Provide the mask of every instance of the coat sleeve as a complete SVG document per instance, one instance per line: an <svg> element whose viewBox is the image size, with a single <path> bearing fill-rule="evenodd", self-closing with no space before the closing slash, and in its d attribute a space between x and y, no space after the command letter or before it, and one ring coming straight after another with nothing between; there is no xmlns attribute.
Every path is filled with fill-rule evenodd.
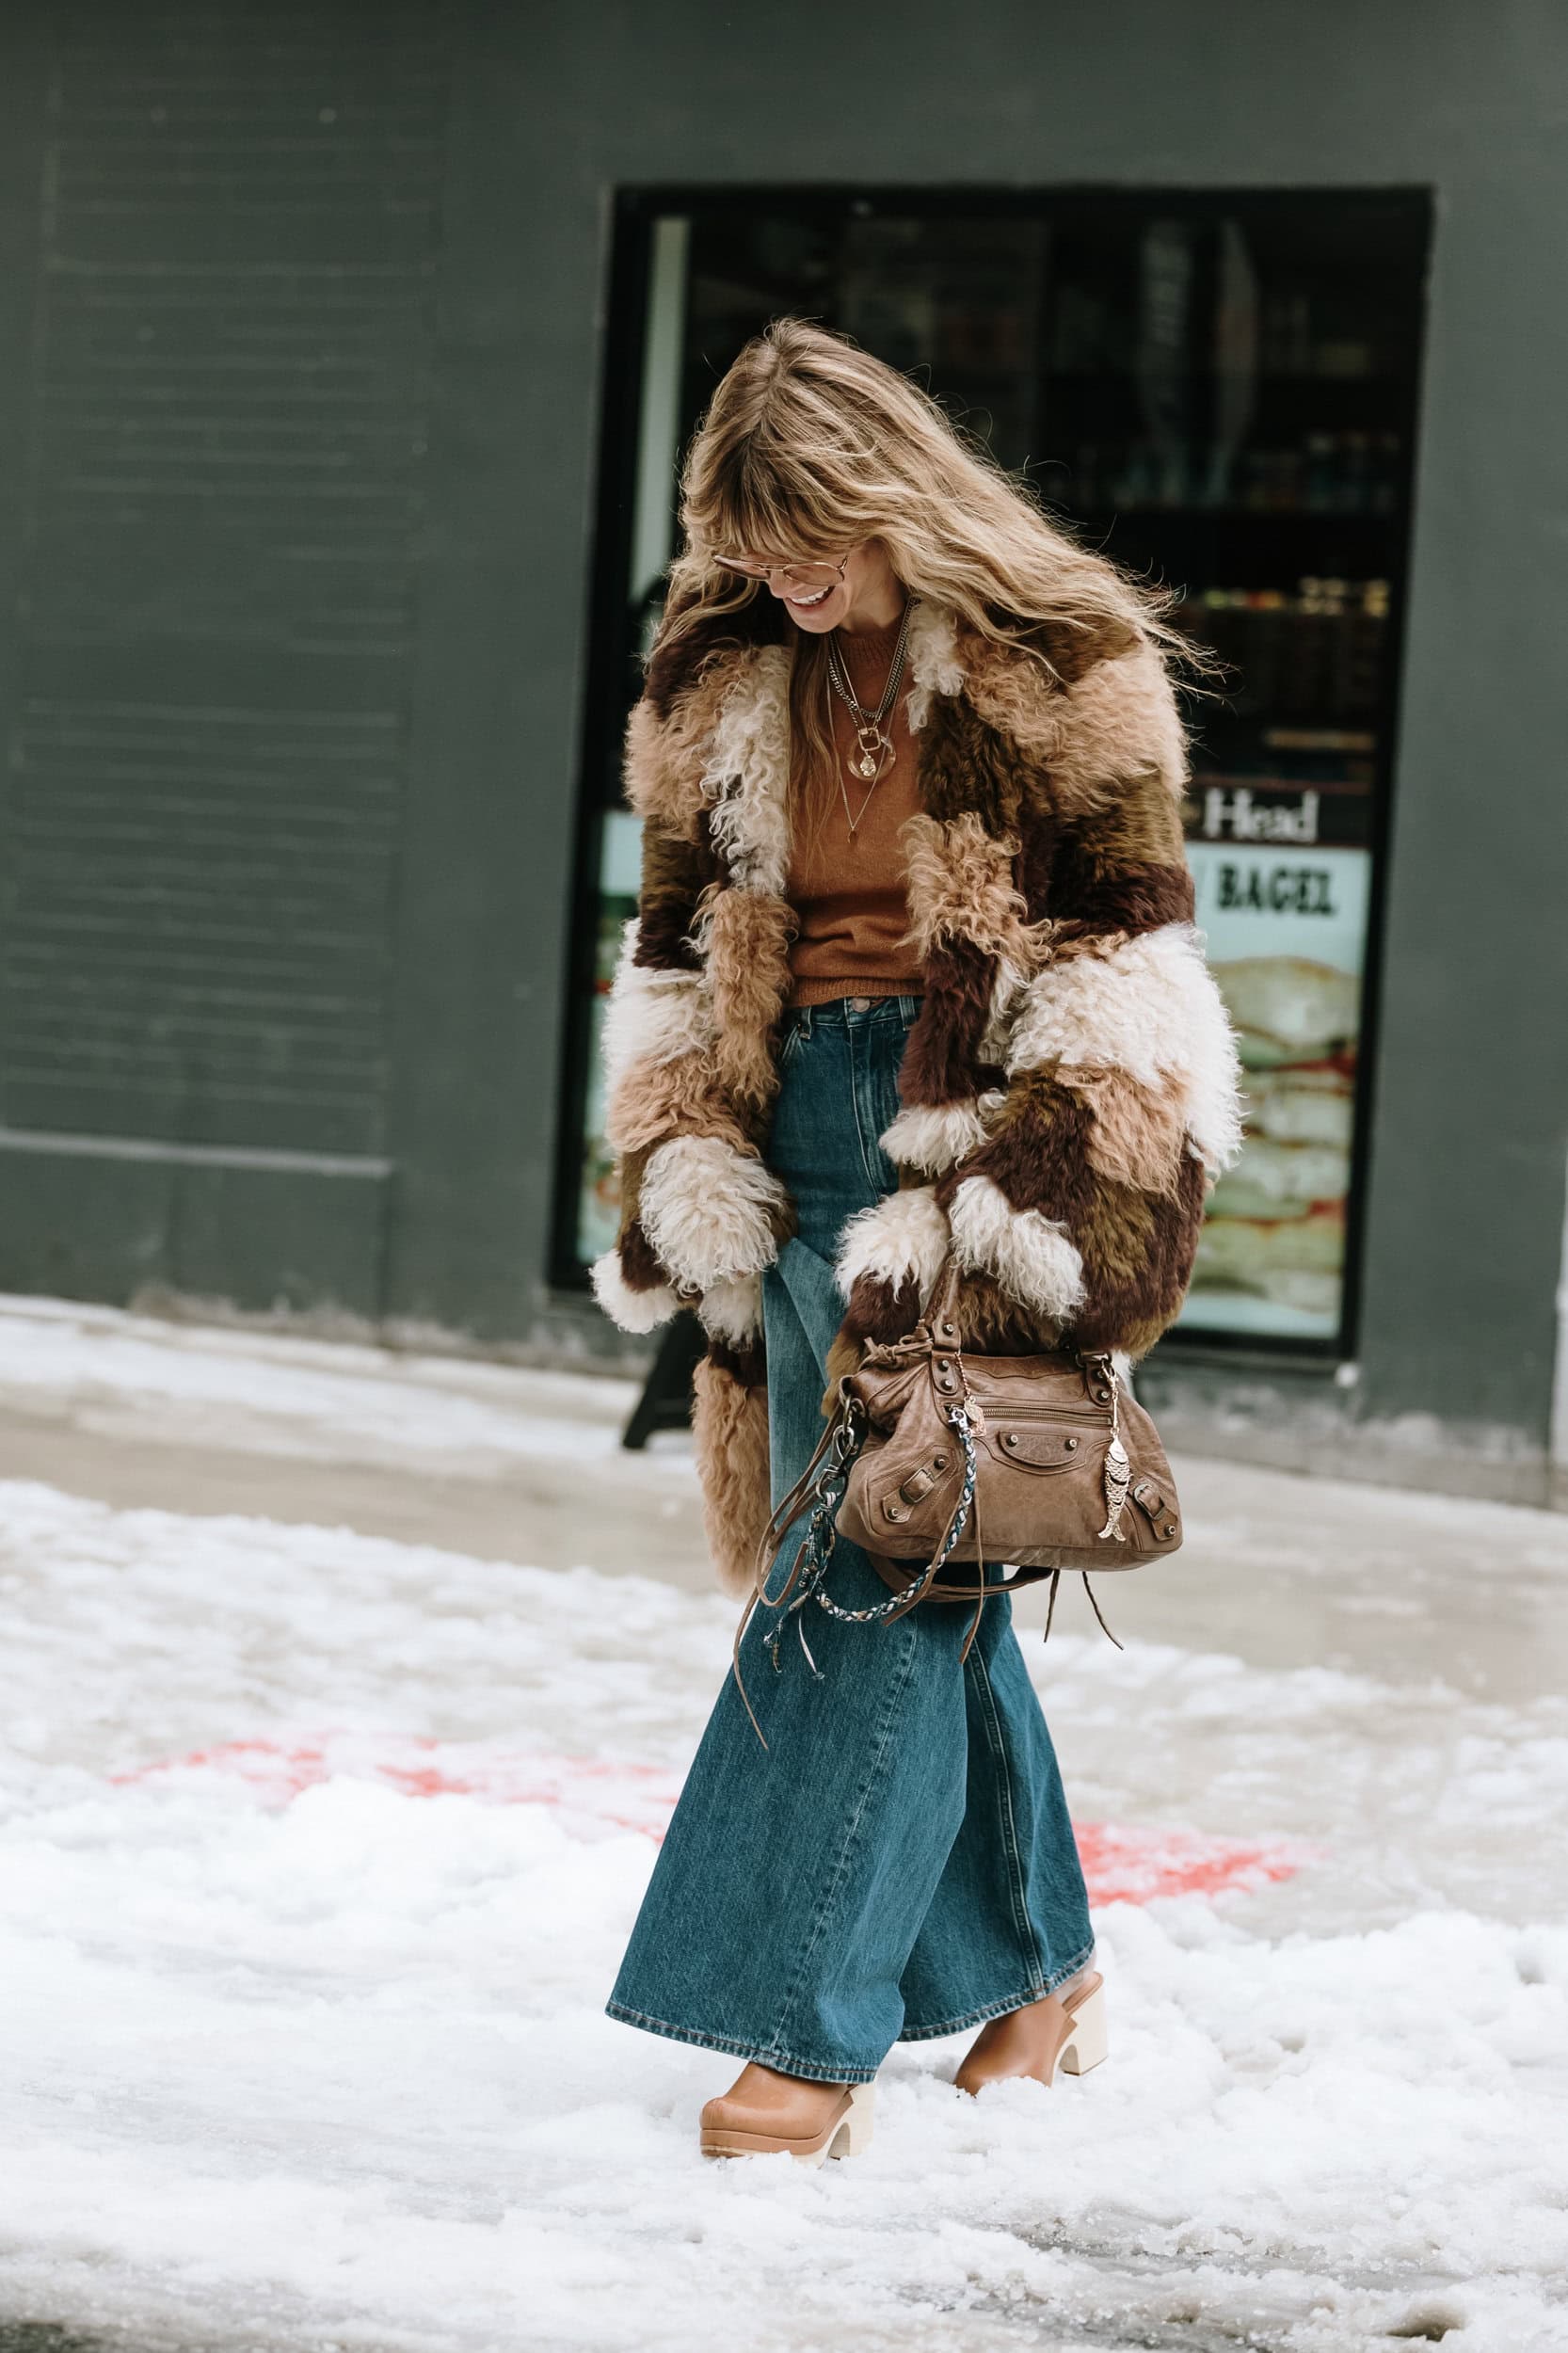
<svg viewBox="0 0 1568 2353"><path fill-rule="evenodd" d="M1208 1188L1240 1149L1239 1066L1233 1032L1196 931L1180 811L1187 747L1169 676L1157 648L1143 642L1094 665L1064 694L1058 740L1020 808L1020 872L1030 877L1038 959L1014 999L1006 1027L1003 1087L986 1120L987 1135L937 1185L960 1263L993 1279L1005 1295L1075 1346L1143 1356L1177 1314L1190 1281Z"/></svg>
<svg viewBox="0 0 1568 2353"><path fill-rule="evenodd" d="M682 794L646 697L634 710L627 736L626 797L642 824L638 911L624 924L600 1041L606 1091L605 1139L614 1157L620 1203L616 1241L590 1268L600 1306L624 1330L650 1332L686 1305L699 1307L711 1331L750 1328L734 1288L744 1287L776 1253L782 1191L758 1157L740 1122L715 1008L709 946L717 860L695 791Z"/></svg>

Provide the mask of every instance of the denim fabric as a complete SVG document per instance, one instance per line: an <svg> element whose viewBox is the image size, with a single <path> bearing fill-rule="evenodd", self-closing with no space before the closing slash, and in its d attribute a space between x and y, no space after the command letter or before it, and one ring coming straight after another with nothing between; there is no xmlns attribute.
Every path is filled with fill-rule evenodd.
<svg viewBox="0 0 1568 2353"><path fill-rule="evenodd" d="M808 1604L805 1631L822 1680L815 1679L792 1625L773 1665L765 1645L778 1613L757 1609L742 1648L742 1673L769 1747L761 1747L732 1678L726 1679L683 1788L607 2007L615 2018L818 2080L869 2080L894 2041L937 2037L1031 2002L1075 1974L1093 1951L1086 1893L1053 1749L1002 1596L988 1602L966 1665L958 1657L971 1612L959 1604L924 1604L893 1624L843 1625ZM779 1044L780 1083L766 1156L797 1202L800 1227L763 1279L774 1502L800 1475L821 1433L826 1352L843 1316L831 1268L844 1220L896 1187L897 1173L877 1141L899 1109L896 1075L919 998L845 999L789 1013ZM840 1540L826 1583L834 1600L855 1609L889 1598L862 1551Z"/></svg>

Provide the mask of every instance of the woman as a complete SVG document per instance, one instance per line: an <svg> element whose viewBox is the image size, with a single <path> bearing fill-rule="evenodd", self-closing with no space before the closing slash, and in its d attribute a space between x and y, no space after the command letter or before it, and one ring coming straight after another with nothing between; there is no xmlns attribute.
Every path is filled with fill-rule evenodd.
<svg viewBox="0 0 1568 2353"><path fill-rule="evenodd" d="M696 1382L696 1439L709 1543L727 1589L750 1593L759 1535L812 1455L827 1391L865 1348L910 1330L951 1248L961 1270L960 1342L1006 1353L1066 1345L1142 1356L1179 1309L1210 1180L1238 1148L1235 1045L1195 934L1180 814L1186 749L1168 669L1181 648L1158 600L1064 535L906 379L834 334L785 320L748 345L721 383L687 459L681 553L628 737L627 794L643 822L643 882L608 1005L609 1137L620 1163L621 1232L593 1273L600 1305L625 1329L647 1332L689 1303L708 1334ZM732 1677L718 1695L607 2007L617 2019L744 2058L737 2083L702 2111L707 2153L850 2153L866 2142L872 2081L890 2043L980 2027L957 2084L1082 2071L1105 2054L1105 2024L1083 1881L1053 1751L1001 1597L961 1660L967 1610L925 1603L891 1623L814 1622L808 1643L769 1646L777 1612L754 1609L739 1660L765 1748ZM828 1586L847 1611L889 1599L867 1555L840 1540Z"/></svg>

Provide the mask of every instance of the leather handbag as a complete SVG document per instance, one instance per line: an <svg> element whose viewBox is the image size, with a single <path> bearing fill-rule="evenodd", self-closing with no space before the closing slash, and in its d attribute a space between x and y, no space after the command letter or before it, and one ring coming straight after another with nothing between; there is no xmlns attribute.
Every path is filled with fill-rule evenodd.
<svg viewBox="0 0 1568 2353"><path fill-rule="evenodd" d="M1048 1636L1061 1574L1078 1570L1102 1626L1088 1574L1133 1567L1179 1548L1182 1531L1175 1481L1152 1418L1131 1395L1109 1352L1061 1352L1012 1356L974 1353L958 1345L958 1268L950 1252L920 1320L907 1337L868 1349L859 1367L838 1382L831 1416L806 1471L775 1510L758 1546L755 1584L735 1643L758 1604L782 1611L769 1641L775 1662L786 1618L793 1616L809 1662L801 1614L809 1600L839 1620L891 1621L923 1601L964 1601L976 1606L963 1649L967 1657L986 1597L1044 1577L1052 1579ZM853 1611L833 1602L824 1584L838 1535L860 1545L894 1593L888 1603ZM808 1505L811 1517L781 1592L767 1590L773 1564L787 1533ZM949 1562L993 1562L1013 1570L1001 1582L941 1579Z"/></svg>

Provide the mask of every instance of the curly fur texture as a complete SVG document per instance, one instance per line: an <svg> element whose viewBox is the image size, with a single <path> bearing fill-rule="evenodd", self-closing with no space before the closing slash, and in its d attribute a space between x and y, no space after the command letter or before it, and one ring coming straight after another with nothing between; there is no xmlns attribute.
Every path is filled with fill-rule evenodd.
<svg viewBox="0 0 1568 2353"><path fill-rule="evenodd" d="M798 917L787 899L760 889L713 890L705 900L699 921L716 1033L714 1065L720 1082L736 1099L759 1105L772 1100L778 1079L772 1047L773 1033L791 985L790 944L798 927Z"/></svg>
<svg viewBox="0 0 1568 2353"><path fill-rule="evenodd" d="M752 1346L761 1337L763 1310L760 1274L755 1273L724 1279L703 1291L697 1309L699 1320L710 1337L737 1351Z"/></svg>
<svg viewBox="0 0 1568 2353"><path fill-rule="evenodd" d="M1201 939L1192 927L1174 925L1130 938L1113 935L1060 954L1029 983L1018 1003L1007 1061L1009 1075L1061 1063L1083 1067L1118 1068L1154 1093L1171 1077L1182 1081L1183 1114L1199 1155L1211 1175L1231 1164L1240 1151L1240 1061L1234 1030L1204 956Z"/></svg>
<svg viewBox="0 0 1568 2353"><path fill-rule="evenodd" d="M988 1133L988 1117L994 1117L1003 1099L1001 1090L989 1090L984 1094L961 1101L930 1106L910 1106L902 1110L879 1139L883 1148L895 1162L936 1176L981 1145Z"/></svg>
<svg viewBox="0 0 1568 2353"><path fill-rule="evenodd" d="M1069 1322L1085 1295L1083 1260L1064 1225L1032 1209L1018 1209L988 1176L975 1175L965 1177L954 1190L949 1208L954 1255L962 1268L990 1273L1012 1298L1056 1323Z"/></svg>
<svg viewBox="0 0 1568 2353"><path fill-rule="evenodd" d="M700 791L712 804L710 832L735 885L782 897L786 889L791 850L789 801L790 739L788 698L790 660L787 648L770 646L745 654L727 687L700 775Z"/></svg>
<svg viewBox="0 0 1568 2353"><path fill-rule="evenodd" d="M935 1106L968 1098L998 1080L1002 1073L988 1066L982 1049L991 1027L991 1010L997 975L993 958L964 942L952 947L932 949L926 959L923 1002L906 1042L899 1074L899 1094L905 1105Z"/></svg>
<svg viewBox="0 0 1568 2353"><path fill-rule="evenodd" d="M899 831L904 852L909 920L906 936L922 960L936 946L963 939L990 954L1008 954L1027 962L1031 947L1023 933L1024 903L1013 881L1013 861L1019 846L1016 839L990 837L973 811L944 824L922 814L906 819Z"/></svg>
<svg viewBox="0 0 1568 2353"><path fill-rule="evenodd" d="M848 1219L841 1231L833 1272L840 1292L847 1302L863 1277L884 1283L896 1292L906 1281L916 1285L922 1305L936 1280L948 1248L948 1222L931 1187L903 1187Z"/></svg>
<svg viewBox="0 0 1568 2353"><path fill-rule="evenodd" d="M660 1326L675 1315L679 1304L672 1289L666 1284L634 1289L625 1277L619 1248L612 1248L594 1260L589 1271L593 1293L600 1308L621 1330L644 1336Z"/></svg>
<svg viewBox="0 0 1568 2353"><path fill-rule="evenodd" d="M619 1154L653 1147L680 1136L719 1138L740 1150L746 1142L728 1096L720 1082L712 1048L666 1061L638 1060L623 1072L608 1095L604 1118L604 1136L613 1152Z"/></svg>
<svg viewBox="0 0 1568 2353"><path fill-rule="evenodd" d="M770 1517L770 1457L766 1388L744 1383L712 1353L696 1365L694 1379L694 1451L700 1483L704 1526L712 1560L722 1590L737 1599L753 1591L756 1552Z"/></svg>
<svg viewBox="0 0 1568 2353"><path fill-rule="evenodd" d="M914 600L906 653L912 685L906 700L906 714L911 732L920 733L930 717L933 696L955 696L964 684L964 670L958 650L956 626L952 616L924 600Z"/></svg>
<svg viewBox="0 0 1568 2353"><path fill-rule="evenodd" d="M635 1062L668 1063L711 1047L714 1036L714 1011L710 985L701 971L648 967L638 961L639 918L633 917L623 925L618 959L605 1008L600 1046L607 1082L613 1085Z"/></svg>
<svg viewBox="0 0 1568 2353"><path fill-rule="evenodd" d="M792 1208L785 1187L761 1160L719 1138L682 1136L659 1145L647 1161L640 1194L641 1218L652 1247L674 1279L704 1291L730 1277L759 1273L776 1259L778 1233Z"/></svg>
<svg viewBox="0 0 1568 2353"><path fill-rule="evenodd" d="M1174 1197L1179 1189L1183 1159L1188 1149L1185 1090L1173 1078L1151 1089L1122 1069L1084 1069L1063 1064L1055 1072L1060 1084L1084 1101L1092 1114L1084 1147L1089 1163L1099 1175L1131 1188Z"/></svg>
<svg viewBox="0 0 1568 2353"><path fill-rule="evenodd" d="M696 843L701 839L701 803L693 786L705 764L725 697L732 682L728 664L717 659L693 680L683 696L662 715L653 700L646 696L633 706L626 730L623 779L627 802L636 814L675 837Z"/></svg>
<svg viewBox="0 0 1568 2353"><path fill-rule="evenodd" d="M1174 798L1180 798L1189 770L1188 744L1164 660L1154 644L1144 643L1115 658L1097 663L1064 696L1059 742L1048 759L1051 779L1061 813L1072 818L1117 798L1131 780L1155 776Z"/></svg>

